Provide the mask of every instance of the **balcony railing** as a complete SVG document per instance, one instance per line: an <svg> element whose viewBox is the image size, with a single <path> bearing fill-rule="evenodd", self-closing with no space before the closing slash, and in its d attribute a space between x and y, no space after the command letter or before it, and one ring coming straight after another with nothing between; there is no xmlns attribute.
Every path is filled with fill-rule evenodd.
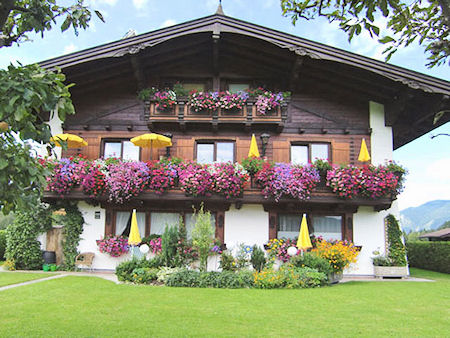
<svg viewBox="0 0 450 338"><path fill-rule="evenodd" d="M206 110L195 111L189 103L187 96L186 98L179 98L175 104L171 107L166 109L160 109L156 101L152 100L146 102L144 117L148 124L152 125L156 123L177 123L183 128L188 123L209 123L215 128L220 124L224 123L235 124L242 124L246 127L250 127L257 124L273 125L279 128L282 128L287 118L287 112L289 99L285 99L280 106L268 111L264 114L258 113L255 103L257 99L251 98L248 99L242 109L235 108L230 110L219 108L216 110Z"/></svg>

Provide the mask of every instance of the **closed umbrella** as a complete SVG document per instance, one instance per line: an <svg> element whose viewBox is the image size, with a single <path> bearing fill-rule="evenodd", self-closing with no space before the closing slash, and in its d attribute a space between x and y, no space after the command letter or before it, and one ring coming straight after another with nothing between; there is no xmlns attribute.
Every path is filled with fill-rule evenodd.
<svg viewBox="0 0 450 338"><path fill-rule="evenodd" d="M363 137L361 144L360 152L359 154L358 161L362 162L366 162L370 160L371 158L364 138Z"/></svg>
<svg viewBox="0 0 450 338"><path fill-rule="evenodd" d="M57 134L50 138L50 141L54 143L57 147L62 147L62 142L66 142L68 148L80 148L88 145L88 144L82 137L72 134L64 133L62 134Z"/></svg>
<svg viewBox="0 0 450 338"><path fill-rule="evenodd" d="M132 255L135 256L141 257L142 255L140 251L137 246L137 245L141 243L141 239L137 222L136 209L133 209L130 232L128 240L128 244L132 246L131 247Z"/></svg>
<svg viewBox="0 0 450 338"><path fill-rule="evenodd" d="M301 223L300 231L297 243L297 248L303 252L305 250L312 247L312 245L309 234L306 217L306 214L303 214L303 217Z"/></svg>
<svg viewBox="0 0 450 338"><path fill-rule="evenodd" d="M152 149L155 148L162 148L172 146L172 143L170 138L163 135L158 134L154 133L146 133L148 134L143 134L135 137L130 140L134 145L144 148L150 148L151 153L151 160L152 158Z"/></svg>
<svg viewBox="0 0 450 338"><path fill-rule="evenodd" d="M249 157L260 157L260 156L257 144L256 139L254 134L252 134L251 142L249 151L248 156Z"/></svg>

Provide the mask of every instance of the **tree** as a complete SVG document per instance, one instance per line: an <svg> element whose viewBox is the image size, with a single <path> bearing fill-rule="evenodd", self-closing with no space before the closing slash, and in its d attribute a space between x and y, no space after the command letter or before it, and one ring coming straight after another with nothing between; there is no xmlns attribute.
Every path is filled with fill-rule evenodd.
<svg viewBox="0 0 450 338"><path fill-rule="evenodd" d="M355 35L359 35L363 29L369 32L371 37L380 37L380 26L377 22L382 17L387 19L386 28L392 32L394 36L386 35L377 40L388 47L384 50L387 62L400 47L405 47L416 41L425 46L425 50L428 54L428 67L443 65L449 60L450 52L450 0L415 0L411 1L389 0L305 0L301 1L289 0L281 0L281 5L284 16L290 16L294 25L299 18L309 20L324 16L330 22L338 22L341 29L347 33L350 41Z"/></svg>
<svg viewBox="0 0 450 338"><path fill-rule="evenodd" d="M32 148L25 140L48 143L51 136L49 126L45 123L46 117L56 113L63 122L67 114L74 114L74 109L70 97L69 88L73 85L65 84L65 76L58 70L51 71L42 69L37 65L22 66L17 66L10 65L7 70L0 70L0 209L6 214L12 210L33 204L41 191L44 183L45 168L39 165L32 153ZM27 41L29 32L39 33L44 37L44 32L52 29L58 19L63 20L60 27L63 32L71 27L77 35L80 28L86 29L91 18L91 10L84 4L84 0L78 0L69 6L59 6L56 0L1 0L0 5L0 48L7 47ZM93 12L103 21L102 15L97 11Z"/></svg>
<svg viewBox="0 0 450 338"><path fill-rule="evenodd" d="M192 240L193 248L197 251L200 261L200 271L207 271L207 261L213 241L214 236L214 232L211 221L211 213L208 211L204 211L204 207L202 203L200 210L196 211L194 216L196 220L196 222L192 231Z"/></svg>

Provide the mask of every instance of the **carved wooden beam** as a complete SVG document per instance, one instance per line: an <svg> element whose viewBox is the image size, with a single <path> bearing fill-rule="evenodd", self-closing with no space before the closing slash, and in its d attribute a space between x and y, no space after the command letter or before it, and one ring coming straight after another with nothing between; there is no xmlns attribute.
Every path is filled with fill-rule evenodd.
<svg viewBox="0 0 450 338"><path fill-rule="evenodd" d="M295 60L292 67L290 80L289 83L289 89L294 92L296 83L297 83L300 76L300 71L304 61L304 57L298 56L295 59Z"/></svg>
<svg viewBox="0 0 450 338"><path fill-rule="evenodd" d="M133 71L134 76L137 82L137 86L138 90L144 89L147 86L147 82L144 70L142 66L142 64L138 56L136 55L131 55L130 57L130 61Z"/></svg>

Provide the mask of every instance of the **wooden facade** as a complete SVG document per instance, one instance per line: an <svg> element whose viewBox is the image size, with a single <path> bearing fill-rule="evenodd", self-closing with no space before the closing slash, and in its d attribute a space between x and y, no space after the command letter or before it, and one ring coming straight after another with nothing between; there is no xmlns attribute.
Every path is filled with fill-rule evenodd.
<svg viewBox="0 0 450 338"><path fill-rule="evenodd" d="M263 146L258 136L265 132L271 135L265 152L268 160L278 162L291 162L290 148L293 144L325 143L330 146L329 160L335 164L356 164L361 141L364 137L370 150L369 101L384 104L387 125L393 127L394 149L435 128L432 122L435 113L450 106L450 87L448 82L423 75L276 31L217 14L207 17L43 62L44 67L62 67L69 83L77 83L71 91L77 114L67 117L63 131L82 136L90 145L81 149L69 149L62 156L81 154L90 159L102 157L104 140L128 139L146 132L171 134L173 146L169 149L141 150L140 161L146 161L168 154L188 160L196 160L196 142L208 140L232 141L235 145L235 160L240 161L247 156L252 133L256 134L260 151ZM170 88L176 82L202 84L206 90L222 91L234 83L247 84L254 89L261 86L274 91L292 91L292 98L271 116L258 116L250 103L240 111L229 114L219 110L216 114L197 115L192 112L185 99L179 98L172 112L159 113L153 103L140 101L137 96L139 90L148 87ZM375 201L360 199L345 201L338 198L325 188L318 188L309 201L295 201L284 199L277 203L263 199L260 190L248 186L242 198L231 200L214 197L204 199L209 209L216 212L216 235L223 241L224 214L233 204L237 210L243 204L262 204L269 215L269 238L276 238L277 214L283 212L308 212L342 215L342 236L351 240L353 236L353 216L359 205L373 206L375 210L387 209L392 201L387 199ZM146 193L124 207L135 207L148 213L154 210L188 210L202 199L187 197L176 189L163 196ZM124 208L99 200L106 211L105 234L114 233L114 211ZM81 192L73 192L68 198L85 199ZM448 113L438 124L449 121ZM47 198L58 198L52 194L47 194Z"/></svg>

